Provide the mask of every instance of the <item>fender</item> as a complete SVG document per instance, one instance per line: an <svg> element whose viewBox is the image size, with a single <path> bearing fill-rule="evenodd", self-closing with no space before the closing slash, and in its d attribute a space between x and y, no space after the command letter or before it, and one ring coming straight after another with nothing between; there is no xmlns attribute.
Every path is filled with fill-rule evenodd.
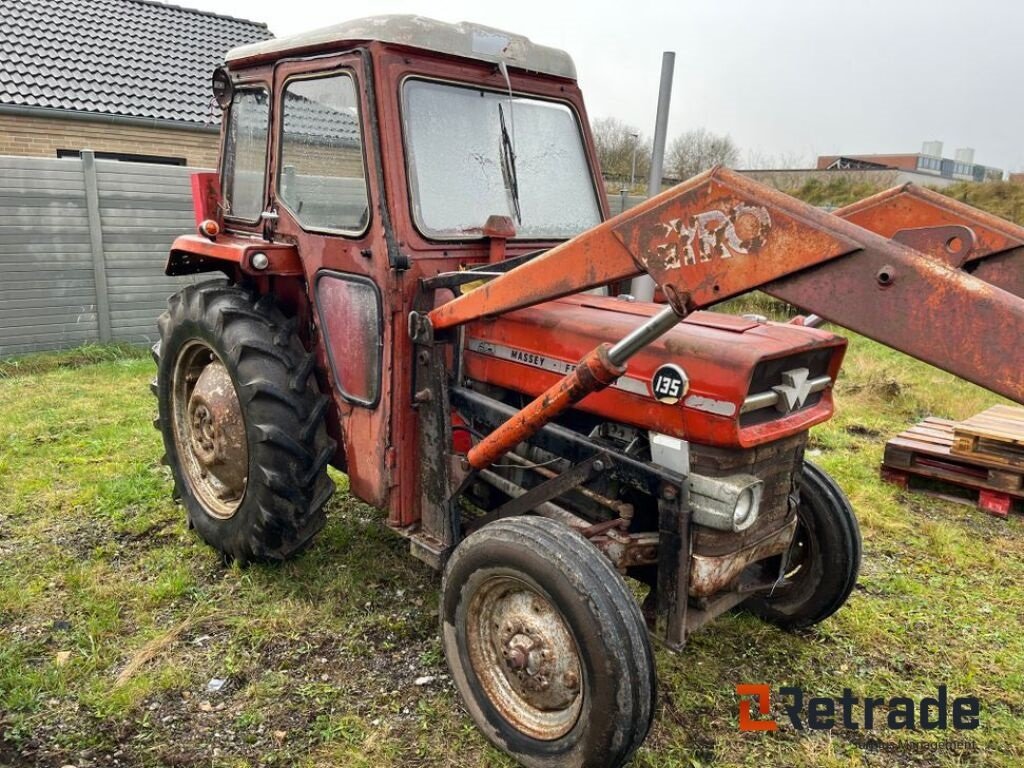
<svg viewBox="0 0 1024 768"><path fill-rule="evenodd" d="M219 235L213 240L197 234L180 236L173 242L165 268L165 274L172 276L186 275L220 270L232 277L238 272L251 277L271 276L292 277L303 277L302 265L296 246L286 243L272 243L259 239L228 234ZM257 254L264 254L268 260L262 269L254 266L252 257Z"/></svg>
<svg viewBox="0 0 1024 768"><path fill-rule="evenodd" d="M295 246L287 243L271 243L255 237L230 234L218 234L211 236L192 234L178 237L172 245L164 273L172 277L220 270L233 279L241 274L253 277L268 276L303 276L302 264ZM223 207L218 174L211 172L192 173L190 181L195 222L201 233L202 222L211 222L216 225L214 231L220 233L224 232ZM253 264L253 256L259 253L266 255L266 263L261 258L259 268Z"/></svg>

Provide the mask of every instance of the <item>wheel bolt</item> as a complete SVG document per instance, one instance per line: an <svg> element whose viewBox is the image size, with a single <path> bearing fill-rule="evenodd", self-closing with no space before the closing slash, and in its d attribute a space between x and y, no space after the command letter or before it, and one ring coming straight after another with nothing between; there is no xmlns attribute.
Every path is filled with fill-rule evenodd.
<svg viewBox="0 0 1024 768"><path fill-rule="evenodd" d="M517 671L524 669L526 667L528 660L528 655L520 648L516 647L507 653L507 663L510 668Z"/></svg>

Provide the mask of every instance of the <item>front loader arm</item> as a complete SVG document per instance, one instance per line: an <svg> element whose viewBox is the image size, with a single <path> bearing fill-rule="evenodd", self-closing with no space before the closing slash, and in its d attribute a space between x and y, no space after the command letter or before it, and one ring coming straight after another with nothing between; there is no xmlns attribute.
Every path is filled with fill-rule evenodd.
<svg viewBox="0 0 1024 768"><path fill-rule="evenodd" d="M779 277L858 249L857 229L832 220L827 213L719 167L691 179L566 242L430 313L431 325L438 330L558 298L644 273L651 274L680 316L750 290Z"/></svg>
<svg viewBox="0 0 1024 768"><path fill-rule="evenodd" d="M998 318L1014 317L1024 292L1024 228L942 194L906 183L834 211L833 215L875 233L912 247L916 259L923 255L974 277L968 281L925 263L913 266L908 280L906 254L887 262L862 251L822 269L813 269L770 283L762 288L767 293L974 382L1019 401L1021 372L1013 348L1024 329L1019 321L1000 326ZM1001 364L986 353L991 345L1012 353ZM981 357L993 364L983 379L973 378L970 371L985 370ZM943 315L943 330L937 334L934 328L936 315ZM988 291L979 281L999 289ZM957 371L953 365L965 366L966 372ZM888 274L888 283L879 279Z"/></svg>
<svg viewBox="0 0 1024 768"><path fill-rule="evenodd" d="M903 184L834 211L834 215L885 237L896 239L1017 296L1024 297L1024 228L1018 225L934 191L911 184ZM955 232L958 228L971 230L971 242L967 242Z"/></svg>
<svg viewBox="0 0 1024 768"><path fill-rule="evenodd" d="M961 377L1024 404L1024 369L1021 365L1020 341L1024 332L1024 300L967 273L953 268L905 247L885 254L864 250L761 286L764 292Z"/></svg>
<svg viewBox="0 0 1024 768"><path fill-rule="evenodd" d="M598 347L570 374L469 451L469 464L478 469L486 466L584 396L607 385L624 372L628 357L669 329L685 314L754 289L762 289L812 312L1020 402L1024 402L1024 373L1019 365L1019 338L1024 326L1024 300L910 248L725 169L717 168L667 191L428 313L430 326L437 331L645 273L652 275L670 306L615 345Z"/></svg>

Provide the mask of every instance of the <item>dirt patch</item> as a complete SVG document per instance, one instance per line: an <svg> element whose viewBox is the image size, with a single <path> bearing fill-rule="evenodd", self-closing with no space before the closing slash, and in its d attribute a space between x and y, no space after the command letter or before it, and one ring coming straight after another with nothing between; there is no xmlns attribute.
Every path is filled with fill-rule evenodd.
<svg viewBox="0 0 1024 768"><path fill-rule="evenodd" d="M858 424L844 426L844 431L848 434L859 437L872 438L876 438L880 436L881 432L875 429Z"/></svg>

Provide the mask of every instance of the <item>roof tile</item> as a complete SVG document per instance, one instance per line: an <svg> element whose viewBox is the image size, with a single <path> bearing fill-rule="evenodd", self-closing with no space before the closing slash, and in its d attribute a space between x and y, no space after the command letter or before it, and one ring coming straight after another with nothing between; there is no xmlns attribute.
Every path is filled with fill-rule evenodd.
<svg viewBox="0 0 1024 768"><path fill-rule="evenodd" d="M267 25L147 0L4 0L0 31L0 104L68 109L114 115L168 119L197 124L213 124L218 119L210 108L210 74L231 47L272 38Z"/></svg>

